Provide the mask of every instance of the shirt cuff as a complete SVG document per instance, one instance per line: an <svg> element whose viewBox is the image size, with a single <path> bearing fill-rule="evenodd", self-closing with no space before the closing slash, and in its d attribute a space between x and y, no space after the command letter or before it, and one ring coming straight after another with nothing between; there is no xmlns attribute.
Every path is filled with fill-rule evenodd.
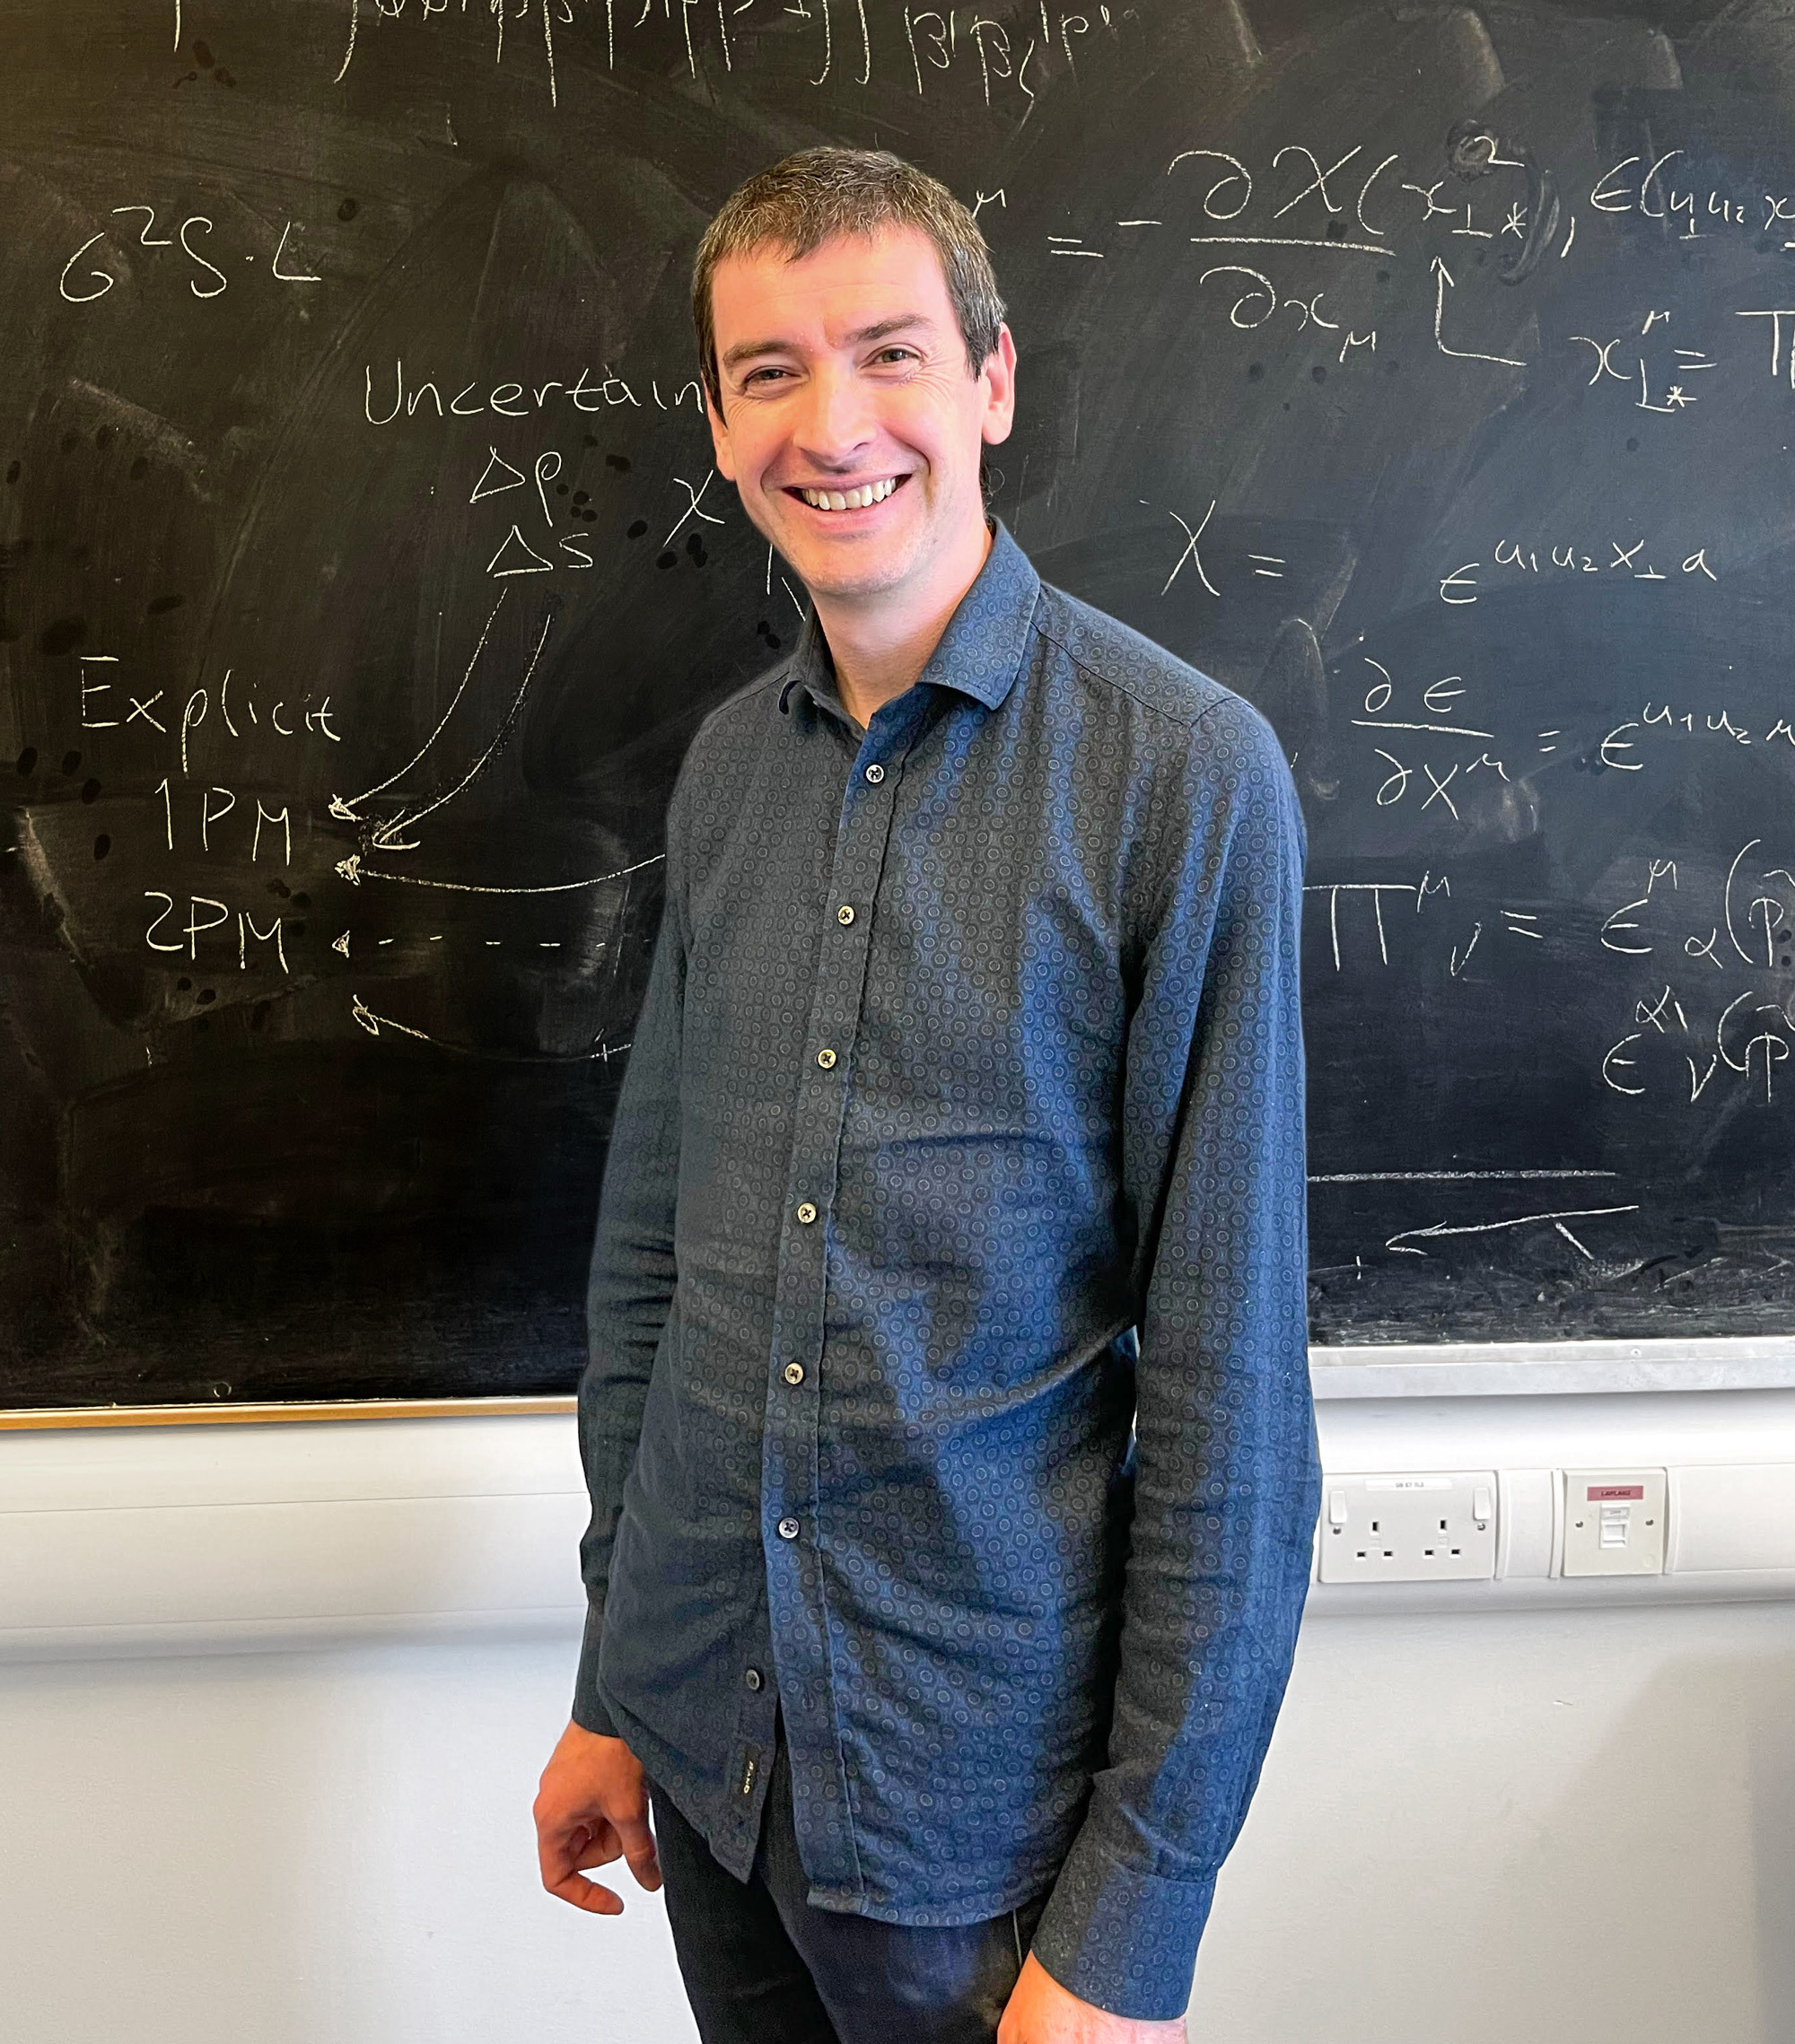
<svg viewBox="0 0 1795 2044"><path fill-rule="evenodd" d="M600 1736L616 1737L620 1735L598 1691L598 1669L601 1636L600 1616L589 1609L576 1677L572 1717L582 1729Z"/></svg>
<svg viewBox="0 0 1795 2044"><path fill-rule="evenodd" d="M1174 1878L1125 1865L1098 1839L1089 1820L1073 1845L1031 1944L1034 1957L1059 1984L1079 1998L1114 2014L1137 2021L1170 2021L1184 2014L1191 1994L1197 1949L1213 1900L1215 1877Z"/></svg>

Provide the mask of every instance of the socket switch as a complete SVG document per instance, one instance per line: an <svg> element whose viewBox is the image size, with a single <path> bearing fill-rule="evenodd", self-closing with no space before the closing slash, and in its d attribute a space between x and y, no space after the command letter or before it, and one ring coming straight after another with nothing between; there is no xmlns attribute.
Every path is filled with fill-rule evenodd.
<svg viewBox="0 0 1795 2044"><path fill-rule="evenodd" d="M1323 1483L1323 1507L1318 1538L1319 1578L1323 1583L1386 1582L1493 1579L1495 1572L1497 1483L1493 1471L1411 1473L1326 1475Z"/></svg>

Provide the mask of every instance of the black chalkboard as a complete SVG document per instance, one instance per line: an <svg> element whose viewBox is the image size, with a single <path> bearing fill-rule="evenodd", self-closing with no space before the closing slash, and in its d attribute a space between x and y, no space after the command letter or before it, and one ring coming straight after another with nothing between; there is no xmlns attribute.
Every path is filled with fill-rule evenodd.
<svg viewBox="0 0 1795 2044"><path fill-rule="evenodd" d="M1795 1094L1795 40L1778 7L1347 6L1307 0L993 0L953 9L888 0L14 0L0 48L0 1404L563 1390L580 1364L582 1274L609 1120L658 914L661 809L696 721L791 642L801 600L713 470L690 357L685 279L705 220L743 174L819 138L896 147L977 205L1022 350L1021 426L992 467L993 502L1044 572L1246 693L1278 725L1308 812L1315 1334L1322 1341L1771 1331L1787 1323L1795 1243L1788 1154Z"/></svg>

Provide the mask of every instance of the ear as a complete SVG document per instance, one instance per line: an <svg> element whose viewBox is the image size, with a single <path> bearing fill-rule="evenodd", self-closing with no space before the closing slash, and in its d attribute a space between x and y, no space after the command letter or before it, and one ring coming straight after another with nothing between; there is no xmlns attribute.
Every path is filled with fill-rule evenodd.
<svg viewBox="0 0 1795 2044"><path fill-rule="evenodd" d="M733 482L736 478L731 440L728 427L706 389L705 408L712 436L716 468L724 480Z"/></svg>
<svg viewBox="0 0 1795 2044"><path fill-rule="evenodd" d="M984 443L996 445L1007 439L1013 424L1017 357L1013 339L1006 323L1000 327L996 345L982 368L979 380L985 396L981 426Z"/></svg>

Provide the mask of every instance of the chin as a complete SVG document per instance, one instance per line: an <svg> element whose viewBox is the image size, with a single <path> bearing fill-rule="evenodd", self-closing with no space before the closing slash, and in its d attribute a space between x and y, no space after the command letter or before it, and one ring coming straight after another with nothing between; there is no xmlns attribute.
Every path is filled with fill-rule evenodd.
<svg viewBox="0 0 1795 2044"><path fill-rule="evenodd" d="M820 563L814 575L800 570L801 578L813 598L844 600L880 595L901 584L906 578L906 564L893 561L859 563Z"/></svg>
<svg viewBox="0 0 1795 2044"><path fill-rule="evenodd" d="M786 558L813 596L843 598L876 595L901 584L915 569L914 547L888 545L877 550L839 546L792 546L789 552L775 539L773 544Z"/></svg>

